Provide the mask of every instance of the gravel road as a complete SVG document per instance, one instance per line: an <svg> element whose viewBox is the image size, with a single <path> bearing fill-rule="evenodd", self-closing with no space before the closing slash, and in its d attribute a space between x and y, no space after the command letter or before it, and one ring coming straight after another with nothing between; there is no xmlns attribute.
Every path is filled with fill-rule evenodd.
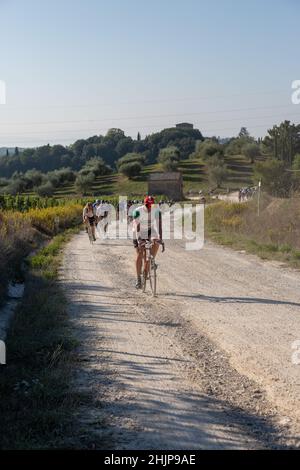
<svg viewBox="0 0 300 470"><path fill-rule="evenodd" d="M128 449L228 449L287 448L299 446L300 416L300 366L292 362L292 343L300 338L300 274L277 263L265 262L254 256L236 252L206 242L203 250L186 252L182 241L166 241L166 253L158 255L158 296L155 300L148 294L137 292L134 286L133 248L129 240L99 240L91 247L85 233L80 233L67 245L61 270L61 281L66 289L69 302L69 310L77 336L81 340L80 353L75 387L93 394L95 404L83 404L78 417L84 438L92 441L95 448Z"/></svg>

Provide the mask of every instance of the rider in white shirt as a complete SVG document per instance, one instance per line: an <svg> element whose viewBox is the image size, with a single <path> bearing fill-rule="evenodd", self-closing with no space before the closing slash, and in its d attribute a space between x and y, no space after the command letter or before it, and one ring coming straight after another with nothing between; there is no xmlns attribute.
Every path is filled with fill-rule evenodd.
<svg viewBox="0 0 300 470"><path fill-rule="evenodd" d="M108 225L109 221L109 215L111 211L111 205L106 201L101 201L100 205L98 206L96 214L100 222L100 226L103 228L104 234L104 238L106 238Z"/></svg>

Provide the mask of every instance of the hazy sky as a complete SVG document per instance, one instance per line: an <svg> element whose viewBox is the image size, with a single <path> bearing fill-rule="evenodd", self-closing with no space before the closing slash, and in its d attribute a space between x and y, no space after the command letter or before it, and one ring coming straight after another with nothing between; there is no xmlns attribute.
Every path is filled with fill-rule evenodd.
<svg viewBox="0 0 300 470"><path fill-rule="evenodd" d="M68 144L79 138L104 133L111 127L119 127L134 137L139 130L144 135L182 121L192 122L206 135L232 136L236 134L244 124L253 135L262 136L270 126L286 118L300 123L300 105L291 105L291 82L300 78L300 5L298 0L101 0L0 0L0 80L5 80L7 91L7 105L0 105L0 146L34 146L50 142Z"/></svg>

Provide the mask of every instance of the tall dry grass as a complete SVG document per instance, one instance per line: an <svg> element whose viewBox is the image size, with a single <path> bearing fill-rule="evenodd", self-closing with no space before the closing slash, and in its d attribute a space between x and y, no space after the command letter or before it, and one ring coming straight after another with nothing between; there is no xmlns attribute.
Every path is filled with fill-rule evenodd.
<svg viewBox="0 0 300 470"><path fill-rule="evenodd" d="M261 200L260 214L258 217L257 208L257 201L254 200L248 203L237 203L233 204L224 202L220 202L212 205L207 208L205 222L207 234L212 236L216 239L221 242L225 240L227 244L235 245L240 248L242 244L247 250L247 241L252 251L262 254L269 252L275 254L284 254L284 259L291 261L300 260L300 198L296 197L285 199L275 198L264 194ZM272 256L279 259L280 256Z"/></svg>
<svg viewBox="0 0 300 470"><path fill-rule="evenodd" d="M54 207L43 209L32 209L25 213L8 211L0 211L0 301L4 297L9 280L20 277L22 272L21 267L23 259L44 239L68 228L73 227L79 224L81 220L82 206L77 204L60 207Z"/></svg>

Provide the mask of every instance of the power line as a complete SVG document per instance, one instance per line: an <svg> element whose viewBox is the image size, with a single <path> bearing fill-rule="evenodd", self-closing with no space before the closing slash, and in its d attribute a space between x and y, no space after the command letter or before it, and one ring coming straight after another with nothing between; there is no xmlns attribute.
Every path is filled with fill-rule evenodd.
<svg viewBox="0 0 300 470"><path fill-rule="evenodd" d="M110 107L118 105L142 104L149 103L159 103L182 102L192 101L194 102L198 101L215 100L224 99L241 96L271 95L286 94L291 91L288 89L284 90L260 91L245 92L244 91L227 95L222 95L194 97L177 98L167 99L136 100L128 101L120 101L113 103L93 103L85 104L67 105L63 104L59 105L48 104L30 105L21 104L17 105L12 105L6 104L7 107L14 108L71 108L83 108L106 107Z"/></svg>
<svg viewBox="0 0 300 470"><path fill-rule="evenodd" d="M270 106L260 107L234 108L230 109L226 109L220 110L185 113L160 114L152 115L127 116L123 117L112 117L100 119L74 120L45 121L29 121L7 122L0 123L2 125L42 125L65 124L67 123L72 124L78 123L103 122L116 121L131 120L139 119L158 118L183 117L192 116L198 116L210 114L226 113L248 111L253 111L269 109L282 109L289 108L294 105L291 104L289 105Z"/></svg>
<svg viewBox="0 0 300 470"><path fill-rule="evenodd" d="M40 143L47 144L51 142L56 142L60 143L74 138L70 137L63 139L57 139L49 138L34 140L35 143ZM215 135L219 132L222 131L232 131L232 127L228 128L207 129L205 132L206 135L210 134ZM12 145L23 143L30 142L34 141L31 139L26 141L22 139L23 140L16 141L14 138L14 144ZM268 127L268 125L266 124L260 124L262 125L251 126L252 129ZM152 126L139 126L138 128L139 130L152 128L154 126L150 125ZM84 139L84 140L90 137L90 136L86 137L79 137L80 139ZM98 129L99 131L107 129L105 128L101 129ZM136 125L131 128L137 129ZM1 145L5 147L4 143ZM78 130L75 132L79 132ZM67 145L69 144L64 144Z"/></svg>
<svg viewBox="0 0 300 470"><path fill-rule="evenodd" d="M22 135L28 135L26 134L34 135L38 134L38 135L47 133L48 132L58 133L77 132L95 132L104 131L108 128L100 128L96 128L82 129L58 129L47 131L49 130L27 131L22 131ZM207 121L203 123L197 123L197 126L204 126L207 124L212 124L220 122L246 121L250 120L265 119L273 118L275 121L274 115L268 115L266 116L256 116L238 117L227 119L223 119ZM148 125L140 126L137 125L133 126L124 126L128 129L136 129L134 128L144 129L153 127L153 124L146 124ZM4 136L8 136L21 135L16 131L9 133L5 133ZM299 112L294 114L290 114L289 117L300 117ZM258 126L250 126L253 127L268 126L270 123L266 123ZM211 130L210 132L218 131L223 129L216 128L215 130ZM282 117L278 117L277 119L282 119Z"/></svg>

